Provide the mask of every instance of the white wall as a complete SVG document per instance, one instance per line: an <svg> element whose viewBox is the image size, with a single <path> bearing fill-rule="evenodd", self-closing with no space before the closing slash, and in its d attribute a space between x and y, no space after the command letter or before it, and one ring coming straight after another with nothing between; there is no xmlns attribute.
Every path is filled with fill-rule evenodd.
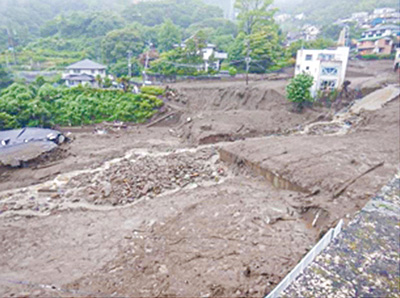
<svg viewBox="0 0 400 298"><path fill-rule="evenodd" d="M342 83L344 82L348 61L349 53L350 49L347 47L339 47L334 50L311 50L303 49L298 51L297 55L295 71L295 75L303 73L307 73L314 77L314 83L311 89L312 95L315 96L320 86L321 80L325 78L321 75L322 67L337 67L339 71L337 77L337 87L341 87ZM319 56L324 55L328 58L329 56L331 61L326 61Z"/></svg>
<svg viewBox="0 0 400 298"><path fill-rule="evenodd" d="M99 75L103 78L107 77L106 76L106 74L105 70L98 70L80 69L74 70L70 69L68 73L71 74L86 74L91 75L95 77L98 75Z"/></svg>

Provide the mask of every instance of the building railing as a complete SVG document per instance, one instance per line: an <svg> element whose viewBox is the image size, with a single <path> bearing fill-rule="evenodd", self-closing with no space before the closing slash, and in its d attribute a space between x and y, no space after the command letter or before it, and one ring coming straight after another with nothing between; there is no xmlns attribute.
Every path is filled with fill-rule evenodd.
<svg viewBox="0 0 400 298"><path fill-rule="evenodd" d="M273 291L268 294L265 298L279 298L282 294L291 284L314 260L331 242L332 240L336 238L341 231L343 224L343 220L340 220L338 224L334 229L330 229L324 236L307 254L295 268L275 287Z"/></svg>

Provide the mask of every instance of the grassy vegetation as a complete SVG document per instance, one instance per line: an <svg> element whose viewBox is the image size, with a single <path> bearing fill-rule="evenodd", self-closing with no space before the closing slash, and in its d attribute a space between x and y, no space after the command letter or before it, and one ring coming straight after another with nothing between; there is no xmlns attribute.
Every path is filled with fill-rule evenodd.
<svg viewBox="0 0 400 298"><path fill-rule="evenodd" d="M47 83L40 87L33 85L26 85L14 83L10 86L1 92L0 101L0 130L4 129L17 128L29 126L44 127L51 127L55 125L68 126L76 126L115 120L138 123L143 122L153 116L164 103L159 99L153 94L162 92L156 88L148 88L139 94L125 93L122 91L94 89L80 86L75 88L55 87Z"/></svg>

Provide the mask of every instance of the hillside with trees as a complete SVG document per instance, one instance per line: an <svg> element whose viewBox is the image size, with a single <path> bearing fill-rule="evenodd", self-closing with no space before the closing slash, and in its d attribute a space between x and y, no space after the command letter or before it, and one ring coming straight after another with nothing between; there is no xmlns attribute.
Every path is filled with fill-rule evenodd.
<svg viewBox="0 0 400 298"><path fill-rule="evenodd" d="M119 11L132 1L126 0L67 0L69 1L61 0L0 0L0 50L4 49L8 47L8 36L11 40L11 46L15 46L24 45L40 36L41 32L41 27L48 21L50 21L60 14L67 15L72 12L103 11L101 10Z"/></svg>
<svg viewBox="0 0 400 298"><path fill-rule="evenodd" d="M371 11L376 8L387 7L399 8L399 0L337 0L333 1L329 0L303 0L291 11L294 13L305 13L307 22L312 24L325 25L330 24L338 19L349 17L352 13L364 11Z"/></svg>

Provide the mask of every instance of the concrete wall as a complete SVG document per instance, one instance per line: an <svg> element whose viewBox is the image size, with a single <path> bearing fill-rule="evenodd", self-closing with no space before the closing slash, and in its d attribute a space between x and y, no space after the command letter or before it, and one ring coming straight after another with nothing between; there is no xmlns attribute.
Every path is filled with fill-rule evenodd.
<svg viewBox="0 0 400 298"><path fill-rule="evenodd" d="M337 82L336 87L340 87L344 81L348 62L349 52L350 49L347 47L339 47L334 50L311 50L303 49L298 51L297 55L295 71L295 75L303 73L307 73L314 77L314 83L311 89L312 96L315 96L320 87L324 77L321 76L322 68L327 66L330 63L336 67L338 67L338 74L336 78Z"/></svg>

